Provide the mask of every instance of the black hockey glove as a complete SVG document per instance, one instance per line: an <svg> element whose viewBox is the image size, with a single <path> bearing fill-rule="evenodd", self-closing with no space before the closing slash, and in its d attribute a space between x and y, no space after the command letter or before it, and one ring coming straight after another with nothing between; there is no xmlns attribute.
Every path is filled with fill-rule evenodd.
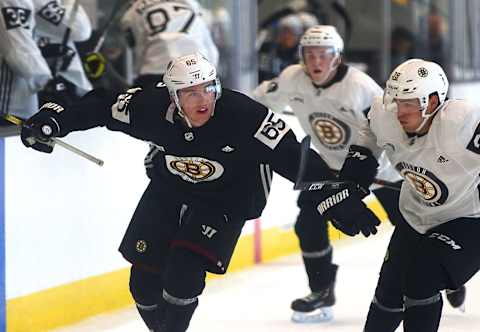
<svg viewBox="0 0 480 332"><path fill-rule="evenodd" d="M380 220L376 216L365 204L361 199L359 192L360 188L356 188L352 185L343 187L338 189L329 189L321 190L322 199L317 207L318 212L323 216L327 217L337 229L348 235L353 236L361 232L364 236L368 237L369 235L377 233L376 227L380 224Z"/></svg>
<svg viewBox="0 0 480 332"><path fill-rule="evenodd" d="M358 184L363 190L361 194L361 199L370 193L368 189L375 179L377 173L377 169L379 165L376 159L368 148L356 145L351 145L346 159L339 174L339 178L342 180L347 180Z"/></svg>
<svg viewBox="0 0 480 332"><path fill-rule="evenodd" d="M51 138L60 135L60 125L58 119L58 113L62 112L64 109L61 105L51 102L43 105L38 112L23 123L21 131L21 138L22 142L26 147L30 147L38 151L49 153L53 152L53 142Z"/></svg>

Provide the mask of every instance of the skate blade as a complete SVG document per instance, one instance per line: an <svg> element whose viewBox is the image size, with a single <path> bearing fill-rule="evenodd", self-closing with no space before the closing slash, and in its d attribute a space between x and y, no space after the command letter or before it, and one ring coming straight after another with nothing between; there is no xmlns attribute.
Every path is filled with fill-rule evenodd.
<svg viewBox="0 0 480 332"><path fill-rule="evenodd" d="M323 307L310 312L302 312L294 311L291 318L292 322L297 323L321 323L331 321L333 318L333 311L332 307Z"/></svg>

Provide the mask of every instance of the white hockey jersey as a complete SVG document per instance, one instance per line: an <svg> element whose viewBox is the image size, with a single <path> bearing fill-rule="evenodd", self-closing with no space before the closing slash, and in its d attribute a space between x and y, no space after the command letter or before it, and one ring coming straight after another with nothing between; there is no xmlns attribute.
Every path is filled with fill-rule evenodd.
<svg viewBox="0 0 480 332"><path fill-rule="evenodd" d="M400 198L400 210L409 224L421 234L434 227L454 219L462 217L479 218L480 212L480 108L462 100L447 100L436 115L427 134L420 137L409 138L397 120L395 112L385 111L381 98L377 98L368 115L370 119L370 128L366 128L360 135L360 144L373 150L384 149L391 162L405 180L402 186Z"/></svg>
<svg viewBox="0 0 480 332"><path fill-rule="evenodd" d="M51 44L61 44L68 24L70 15L73 7L73 1L57 0L33 0L36 8L36 24L35 38L38 43L44 46ZM82 61L75 46L74 42L86 41L90 38L92 31L91 23L87 15L82 6L80 5L72 23L70 38L67 47L74 51L75 55L67 68L58 74L76 86L78 95L81 96L93 88L84 71Z"/></svg>
<svg viewBox="0 0 480 332"><path fill-rule="evenodd" d="M53 77L47 62L43 57L37 44L39 40L60 43L64 34L73 3L63 5L63 1L57 0L1 0L0 6L0 113L4 114L9 113L26 119L38 111L38 102L36 93ZM92 88L84 73L81 61L77 53L67 71L60 74L80 88L80 92L87 92ZM88 39L91 33L91 26L84 10L80 7L72 26L71 41L80 41ZM69 42L69 47L75 49L73 42Z"/></svg>
<svg viewBox="0 0 480 332"><path fill-rule="evenodd" d="M338 70L336 77L326 86L322 88L315 87L300 64L288 66L276 79L262 82L253 93L254 98L276 112L280 112L289 107L298 119L304 131L311 136L313 145L330 167L335 170L339 170L342 166L348 152L349 146L357 143L359 130L367 125L366 111L370 108L375 96L382 95L382 89L368 75L353 67L341 65ZM380 159L379 178L392 181L399 180L399 175L394 171L386 158L382 155Z"/></svg>
<svg viewBox="0 0 480 332"><path fill-rule="evenodd" d="M129 8L122 18L121 22L122 28L132 34L135 45L135 55L136 71L137 75L156 74L161 74L165 73L169 61L174 58L197 51L203 54L211 62L216 66L218 62L218 52L205 21L201 18L201 6L195 0L180 0L176 1L162 0L138 0Z"/></svg>
<svg viewBox="0 0 480 332"><path fill-rule="evenodd" d="M36 24L34 3L30 0L1 0L0 5L0 114L9 113L26 119L38 111L38 103L36 94L51 78L50 70L47 64L35 42L33 34Z"/></svg>

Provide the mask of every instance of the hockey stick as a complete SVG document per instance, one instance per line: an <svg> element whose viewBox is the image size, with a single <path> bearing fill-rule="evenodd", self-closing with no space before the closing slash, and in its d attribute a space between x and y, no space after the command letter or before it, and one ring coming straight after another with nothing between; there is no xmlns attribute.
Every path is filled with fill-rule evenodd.
<svg viewBox="0 0 480 332"><path fill-rule="evenodd" d="M107 21L99 31L97 32L98 36L93 48L92 51L86 53L83 58L83 65L86 73L89 78L93 80L97 80L100 79L107 69L108 61L102 53L100 53L100 49L102 48L109 30L121 15L124 12L132 5L132 1L127 1L126 3L122 3L122 1L117 1L116 6L112 10L109 16ZM129 84L122 84L127 86ZM110 65L110 69L112 69Z"/></svg>
<svg viewBox="0 0 480 332"><path fill-rule="evenodd" d="M49 139L55 143L61 146L65 149L70 151L96 164L99 166L103 166L104 163L103 160L97 158L61 140L57 138L53 137ZM3 116L4 119L16 125L21 127L23 124L23 120L12 115L8 114L7 114Z"/></svg>
<svg viewBox="0 0 480 332"><path fill-rule="evenodd" d="M67 25L66 29L61 42L59 52L62 56L65 51L67 47L68 41L69 41L73 23L76 17L79 8L80 2L79 0L72 0L74 1L72 9L68 18ZM56 57L53 65L53 69L52 76L55 78L58 74L60 70L62 64L60 60L61 56L57 56L59 57Z"/></svg>
<svg viewBox="0 0 480 332"><path fill-rule="evenodd" d="M127 1L125 4L118 0L115 6L112 10L109 16L107 21L104 25L98 32L98 39L90 53L98 53L103 45L107 34L112 25L117 21L116 16L120 13L124 11L130 6L132 1Z"/></svg>
<svg viewBox="0 0 480 332"><path fill-rule="evenodd" d="M299 167L297 178L294 185L294 190L309 191L315 191L320 190L324 188L337 189L348 185L352 185L353 182L349 181L335 180L311 181L303 181L306 172L308 160L308 153L310 146L311 137L308 135L301 141L301 151ZM396 190L400 190L400 187L398 183L388 181L379 179L374 179L373 183L377 184L389 189Z"/></svg>
<svg viewBox="0 0 480 332"><path fill-rule="evenodd" d="M331 4L332 7L337 14L343 19L345 26L345 37L344 39L345 43L345 47L346 49L349 44L351 39L353 28L352 20L350 15L343 4L342 5L339 1L335 1L335 2Z"/></svg>

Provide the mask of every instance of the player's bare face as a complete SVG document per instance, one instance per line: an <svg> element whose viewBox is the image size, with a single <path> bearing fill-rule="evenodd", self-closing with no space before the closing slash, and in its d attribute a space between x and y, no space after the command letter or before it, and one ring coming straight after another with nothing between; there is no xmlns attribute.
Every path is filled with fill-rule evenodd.
<svg viewBox="0 0 480 332"><path fill-rule="evenodd" d="M332 48L316 46L307 46L303 48L303 54L305 66L308 74L313 82L320 85L328 83L334 76L336 72L338 57L336 56L334 51Z"/></svg>
<svg viewBox="0 0 480 332"><path fill-rule="evenodd" d="M421 110L420 100L416 99L394 99L395 102L398 108L397 111L397 118L404 130L408 133L414 133L421 124L423 120Z"/></svg>
<svg viewBox="0 0 480 332"><path fill-rule="evenodd" d="M179 95L179 101L184 114L188 119L193 127L199 127L204 125L211 117L214 111L215 101L216 96L215 83L213 82L208 82L179 90L178 97Z"/></svg>

